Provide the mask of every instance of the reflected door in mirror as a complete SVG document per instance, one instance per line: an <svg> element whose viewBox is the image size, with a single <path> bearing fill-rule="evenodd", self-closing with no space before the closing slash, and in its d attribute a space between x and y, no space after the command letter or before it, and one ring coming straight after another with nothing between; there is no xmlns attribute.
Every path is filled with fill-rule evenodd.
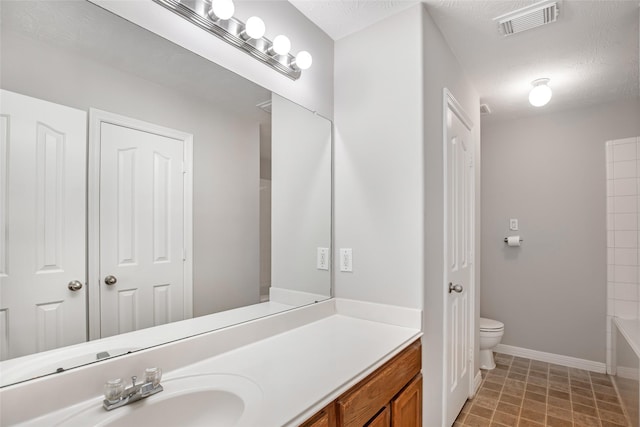
<svg viewBox="0 0 640 427"><path fill-rule="evenodd" d="M0 228L3 234L0 244L0 348L2 360L86 341L86 302L85 239L86 221L85 206L86 184L86 112L2 90L0 94L1 108L0 127Z"/></svg>
<svg viewBox="0 0 640 427"><path fill-rule="evenodd" d="M102 122L100 128L100 274L101 336L105 337L184 319L184 184L183 163L184 141L148 131L130 119L124 118L124 123L117 124Z"/></svg>

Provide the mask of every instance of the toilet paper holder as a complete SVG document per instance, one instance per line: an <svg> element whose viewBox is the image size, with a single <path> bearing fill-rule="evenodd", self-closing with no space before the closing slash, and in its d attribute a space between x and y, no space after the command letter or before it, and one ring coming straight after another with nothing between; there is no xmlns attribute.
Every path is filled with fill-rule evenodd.
<svg viewBox="0 0 640 427"><path fill-rule="evenodd" d="M504 239L504 243L508 243L508 239L506 236ZM525 241L521 238L518 240L521 242Z"/></svg>

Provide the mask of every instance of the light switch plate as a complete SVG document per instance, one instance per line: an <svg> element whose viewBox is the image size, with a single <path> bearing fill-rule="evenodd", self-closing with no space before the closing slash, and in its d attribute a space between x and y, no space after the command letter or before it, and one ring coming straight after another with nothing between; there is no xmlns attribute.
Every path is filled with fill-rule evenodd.
<svg viewBox="0 0 640 427"><path fill-rule="evenodd" d="M511 231L517 231L519 227L518 226L518 219L510 219L509 224L510 224L509 227Z"/></svg>
<svg viewBox="0 0 640 427"><path fill-rule="evenodd" d="M353 272L352 259L352 248L340 248L340 272Z"/></svg>
<svg viewBox="0 0 640 427"><path fill-rule="evenodd" d="M328 270L329 268L329 248L318 247L317 250L317 269L320 270Z"/></svg>

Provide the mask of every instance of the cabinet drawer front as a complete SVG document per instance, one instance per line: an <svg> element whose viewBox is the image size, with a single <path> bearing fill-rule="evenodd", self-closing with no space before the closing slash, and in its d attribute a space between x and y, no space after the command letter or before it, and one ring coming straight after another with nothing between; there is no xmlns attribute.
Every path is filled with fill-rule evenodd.
<svg viewBox="0 0 640 427"><path fill-rule="evenodd" d="M392 398L414 377L420 372L421 360L421 347L419 339L401 353L368 377L354 390L349 392L338 400L339 419L342 421L341 425L345 427L361 427L374 417L379 410L389 403Z"/></svg>

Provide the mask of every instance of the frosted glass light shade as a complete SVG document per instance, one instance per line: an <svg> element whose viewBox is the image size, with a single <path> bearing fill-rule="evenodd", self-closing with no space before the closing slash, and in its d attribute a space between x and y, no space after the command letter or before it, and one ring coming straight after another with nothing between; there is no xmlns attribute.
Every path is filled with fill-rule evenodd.
<svg viewBox="0 0 640 427"><path fill-rule="evenodd" d="M274 52L280 55L287 55L291 48L291 43L287 36L279 35L274 38L272 47Z"/></svg>
<svg viewBox="0 0 640 427"><path fill-rule="evenodd" d="M312 57L310 53L306 51L301 51L296 55L295 60L295 64L299 69L304 70L309 69L312 64Z"/></svg>
<svg viewBox="0 0 640 427"><path fill-rule="evenodd" d="M253 39L259 39L263 37L265 33L266 29L264 21L260 18L256 16L251 16L247 21L245 27L245 31L248 36Z"/></svg>
<svg viewBox="0 0 640 427"><path fill-rule="evenodd" d="M529 97L529 101L532 105L536 107L540 107L546 105L550 100L552 96L552 91L547 84L549 81L549 79L539 79L532 82L533 86L534 86L530 92Z"/></svg>
<svg viewBox="0 0 640 427"><path fill-rule="evenodd" d="M211 8L214 15L218 18L223 20L227 20L231 18L235 12L235 8L234 4L232 0L213 0Z"/></svg>

